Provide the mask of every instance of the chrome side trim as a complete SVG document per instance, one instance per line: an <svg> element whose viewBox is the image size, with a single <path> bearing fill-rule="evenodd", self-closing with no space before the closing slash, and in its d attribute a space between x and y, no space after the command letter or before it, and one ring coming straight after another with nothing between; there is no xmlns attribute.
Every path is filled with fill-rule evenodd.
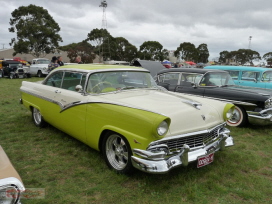
<svg viewBox="0 0 272 204"><path fill-rule="evenodd" d="M59 105L62 110L64 106L62 103L47 97L37 94L33 93L34 92L27 91L22 88L20 88L20 91L25 93L39 98L55 104Z"/></svg>
<svg viewBox="0 0 272 204"><path fill-rule="evenodd" d="M227 102L235 104L250 106L258 106L255 104L246 102L233 100L225 99L210 97L203 96L199 95L195 95L186 93L181 93L183 94L191 96L195 96L209 99L217 100L225 102Z"/></svg>
<svg viewBox="0 0 272 204"><path fill-rule="evenodd" d="M162 113L157 112L146 109L141 108L139 107L126 105L126 104L117 103L113 103L104 101L86 101L88 102L80 101L76 101L65 105L60 102L38 94L32 93L34 92L27 91L21 88L20 87L20 91L42 99L55 104L59 105L60 109L61 109L60 113L67 110L71 108L79 105L90 104L96 103L107 104L121 106L136 109L145 111L161 115L167 117L169 117L168 116Z"/></svg>

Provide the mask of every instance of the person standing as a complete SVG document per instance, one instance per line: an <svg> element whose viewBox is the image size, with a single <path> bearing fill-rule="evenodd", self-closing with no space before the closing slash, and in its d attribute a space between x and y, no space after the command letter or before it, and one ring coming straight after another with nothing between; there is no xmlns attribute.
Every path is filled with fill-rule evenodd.
<svg viewBox="0 0 272 204"><path fill-rule="evenodd" d="M79 64L83 64L82 60L81 62L81 57L79 56L77 56L75 61Z"/></svg>
<svg viewBox="0 0 272 204"><path fill-rule="evenodd" d="M59 66L63 66L64 64L62 60L62 56L58 56L57 59L57 63L58 61Z"/></svg>
<svg viewBox="0 0 272 204"><path fill-rule="evenodd" d="M48 66L49 71L51 71L56 68L60 66L57 61L57 57L55 56L53 56L51 61Z"/></svg>

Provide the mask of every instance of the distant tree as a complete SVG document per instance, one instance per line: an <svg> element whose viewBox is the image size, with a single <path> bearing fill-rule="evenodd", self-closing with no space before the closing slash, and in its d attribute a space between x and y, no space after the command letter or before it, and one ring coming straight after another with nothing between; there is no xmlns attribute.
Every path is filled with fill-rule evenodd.
<svg viewBox="0 0 272 204"><path fill-rule="evenodd" d="M111 59L113 60L126 61L130 61L135 58L136 58L137 52L137 48L133 45L128 42L128 40L122 37L116 37L111 40L111 54L112 52Z"/></svg>
<svg viewBox="0 0 272 204"><path fill-rule="evenodd" d="M18 53L23 54L21 53L31 54L35 57L45 56L47 54L54 52L59 46L58 42L62 42L62 39L58 33L60 29L59 25L54 20L47 10L42 7L36 6L31 4L28 6L22 6L15 10L11 13L12 17L10 20L10 25L9 32L16 33L17 35L17 39L12 37L10 45L13 45L14 51L13 55L16 55Z"/></svg>
<svg viewBox="0 0 272 204"><path fill-rule="evenodd" d="M100 60L99 61L101 62L103 58L107 58L106 55L106 54L110 55L110 51L109 48L111 41L112 37L109 32L105 29L101 29L95 28L97 29L93 29L89 34L88 32L86 41L91 41L91 43L95 48L95 52L98 56L99 55Z"/></svg>
<svg viewBox="0 0 272 204"><path fill-rule="evenodd" d="M231 57L230 52L225 50L219 53L219 62L221 63L228 64L229 60Z"/></svg>
<svg viewBox="0 0 272 204"><path fill-rule="evenodd" d="M93 63L94 58L95 60L96 55L94 52L94 46L93 46L85 40L79 43L74 43L64 46L60 47L61 50L66 51L67 51L67 55L70 59L71 62L76 62L76 57L79 56L81 57L82 62L87 63Z"/></svg>
<svg viewBox="0 0 272 204"><path fill-rule="evenodd" d="M269 52L263 55L263 59L267 61L267 64L272 64L272 52Z"/></svg>
<svg viewBox="0 0 272 204"><path fill-rule="evenodd" d="M197 61L198 59L198 52L196 48L195 49L195 45L189 42L183 42L185 43L181 43L179 47L177 47L177 49L174 53L175 56L184 60L189 61Z"/></svg>
<svg viewBox="0 0 272 204"><path fill-rule="evenodd" d="M161 51L162 59L161 61L165 60L169 60L169 51L166 49L164 49Z"/></svg>
<svg viewBox="0 0 272 204"><path fill-rule="evenodd" d="M256 60L257 61L261 59L260 54L256 51L249 49L239 49L237 52L237 53L235 57L236 57L236 61L243 65L243 64L247 63L251 63L249 64L253 65L253 60Z"/></svg>
<svg viewBox="0 0 272 204"><path fill-rule="evenodd" d="M162 51L163 47L159 42L155 41L146 41L140 46L139 53L139 57L144 60L158 60L162 61L163 60Z"/></svg>
<svg viewBox="0 0 272 204"><path fill-rule="evenodd" d="M209 55L209 51L207 45L208 44L203 44L205 43L201 44L197 47L198 58L197 62L207 63L208 61Z"/></svg>

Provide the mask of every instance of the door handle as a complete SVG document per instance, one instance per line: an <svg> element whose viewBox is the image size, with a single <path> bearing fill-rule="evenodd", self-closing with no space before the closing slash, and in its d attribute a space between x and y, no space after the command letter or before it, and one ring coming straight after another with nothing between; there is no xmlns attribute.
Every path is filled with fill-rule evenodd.
<svg viewBox="0 0 272 204"><path fill-rule="evenodd" d="M55 93L61 93L61 91L57 90L55 90Z"/></svg>

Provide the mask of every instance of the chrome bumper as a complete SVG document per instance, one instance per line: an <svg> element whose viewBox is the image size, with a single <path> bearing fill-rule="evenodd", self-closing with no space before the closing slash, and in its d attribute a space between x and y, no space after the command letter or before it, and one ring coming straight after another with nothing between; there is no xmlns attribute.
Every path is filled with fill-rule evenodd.
<svg viewBox="0 0 272 204"><path fill-rule="evenodd" d="M216 141L202 148L190 151L190 147L186 144L180 149L179 153L169 157L165 151L161 151L155 153L148 150L133 149L133 153L137 156L132 156L132 163L134 167L142 171L150 173L159 174L166 173L173 168L180 166L187 166L191 162L196 161L200 156L204 156L216 151L220 150L224 150L225 147L234 145L233 138L227 134L222 133L221 138ZM161 147L162 150L165 147Z"/></svg>
<svg viewBox="0 0 272 204"><path fill-rule="evenodd" d="M270 124L272 123L272 108L268 108L270 109L266 109L259 112L247 111L249 122L253 124L257 124L261 125Z"/></svg>

